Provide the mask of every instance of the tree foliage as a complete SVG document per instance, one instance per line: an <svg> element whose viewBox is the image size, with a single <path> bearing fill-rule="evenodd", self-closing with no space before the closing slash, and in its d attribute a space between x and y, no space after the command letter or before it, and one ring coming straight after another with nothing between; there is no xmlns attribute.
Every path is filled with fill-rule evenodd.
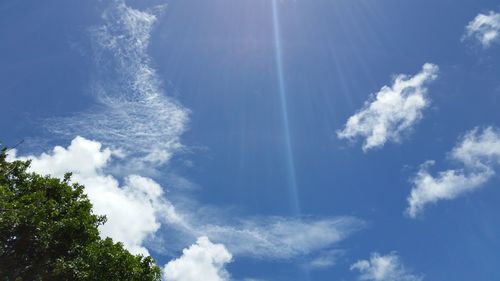
<svg viewBox="0 0 500 281"><path fill-rule="evenodd" d="M70 183L71 174L66 174L64 179L60 179L28 172L30 161L6 161L7 148L0 150L0 281L77 280L92 280L123 281L128 280L139 281L160 280L160 271L151 257L135 256L128 252L121 243L114 243L111 238L101 239L98 230L99 225L105 223L105 217L93 214L92 205L84 192L84 187L76 183Z"/></svg>

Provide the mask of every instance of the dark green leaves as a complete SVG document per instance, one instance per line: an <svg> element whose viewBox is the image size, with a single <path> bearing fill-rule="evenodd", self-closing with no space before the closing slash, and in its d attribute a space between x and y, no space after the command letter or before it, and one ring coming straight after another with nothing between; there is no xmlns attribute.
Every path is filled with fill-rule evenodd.
<svg viewBox="0 0 500 281"><path fill-rule="evenodd" d="M160 280L160 271L151 257L134 256L124 249L122 244L114 242L109 238L103 240L99 237L98 226L105 222L105 218L92 213L92 205L83 191L84 187L77 184L70 184L70 174L65 175L63 180L28 172L29 162L6 162L6 148L0 151L0 280L121 280Z"/></svg>

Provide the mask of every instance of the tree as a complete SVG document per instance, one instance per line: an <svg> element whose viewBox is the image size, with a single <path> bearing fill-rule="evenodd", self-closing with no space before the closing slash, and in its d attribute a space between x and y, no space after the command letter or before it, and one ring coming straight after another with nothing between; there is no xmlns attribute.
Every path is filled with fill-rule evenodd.
<svg viewBox="0 0 500 281"><path fill-rule="evenodd" d="M6 161L7 148L0 150L0 281L17 281L74 280L139 281L160 280L160 270L152 258L139 255L133 255L126 250L121 243L114 243L111 238L101 239L98 230L99 225L105 224L105 217L93 214L92 205L84 192L84 186L70 182L71 174L66 174L64 178L60 179L28 172L30 161Z"/></svg>

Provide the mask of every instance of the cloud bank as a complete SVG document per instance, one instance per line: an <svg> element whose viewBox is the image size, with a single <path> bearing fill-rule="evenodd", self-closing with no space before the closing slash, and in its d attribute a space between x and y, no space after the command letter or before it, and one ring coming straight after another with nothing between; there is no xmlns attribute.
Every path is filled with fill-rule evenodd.
<svg viewBox="0 0 500 281"><path fill-rule="evenodd" d="M494 43L498 42L500 37L500 14L492 11L486 14L480 14L475 17L466 27L466 32L463 39L471 38L477 40L484 48L488 48Z"/></svg>
<svg viewBox="0 0 500 281"><path fill-rule="evenodd" d="M393 253L383 256L378 253L373 253L369 260L361 260L355 263L351 266L351 270L359 271L360 275L358 280L381 281L420 281L424 278L415 275L408 271L401 262L399 256Z"/></svg>
<svg viewBox="0 0 500 281"><path fill-rule="evenodd" d="M110 5L103 15L103 25L92 29L91 34L95 71L91 89L97 104L87 111L68 117L49 120L49 130L70 138L79 135L98 140L106 145L121 148L128 154L143 162L151 164L164 164L171 158L173 153L181 149L180 136L186 129L188 118L188 110L183 107L175 100L165 95L161 82L155 70L151 65L151 60L147 53L151 32L156 20L155 15L134 9L126 5L123 0L110 1Z"/></svg>
<svg viewBox="0 0 500 281"><path fill-rule="evenodd" d="M413 76L402 75L398 75L391 86L385 86L364 104L363 108L354 115L349 118L343 130L337 131L338 138L352 140L359 137L364 139L363 148L365 152L371 149L383 146L387 142L399 142L404 134L411 130L422 118L424 109L428 107L430 102L427 96L427 85L438 77L438 68L435 64L425 63L421 72Z"/></svg>
<svg viewBox="0 0 500 281"><path fill-rule="evenodd" d="M448 200L453 199L463 194L479 189L496 174L496 169L500 163L500 133L497 128L489 127L483 130L476 128L466 134L453 149L450 154L450 158L463 166L458 169L451 169L440 172L435 176L431 175L427 170L435 161L429 161L423 164L419 172L412 181L413 187L410 195L408 198L408 207L406 211L409 216L414 218L423 211L426 205L435 203L441 200Z"/></svg>
<svg viewBox="0 0 500 281"><path fill-rule="evenodd" d="M163 271L167 281L197 281L201 280L208 281L224 281L229 280L229 274L225 268L225 264L232 262L232 256L222 244L214 244L205 236L197 238L197 242L188 248L184 249L181 257L171 261L166 264Z"/></svg>

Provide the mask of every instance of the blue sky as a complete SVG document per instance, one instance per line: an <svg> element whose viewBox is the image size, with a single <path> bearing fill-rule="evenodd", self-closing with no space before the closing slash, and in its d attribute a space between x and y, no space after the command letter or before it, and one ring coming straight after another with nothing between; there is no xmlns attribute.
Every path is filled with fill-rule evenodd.
<svg viewBox="0 0 500 281"><path fill-rule="evenodd" d="M9 146L25 140L12 157L33 159L33 170L58 176L70 169L86 187L97 212L108 215L109 223L100 232L124 243L133 253L151 253L171 281L264 280L403 280L499 280L500 247L498 213L500 153L500 6L497 1L401 0L231 0L53 1L47 2L3 0L0 4L0 57L1 141Z"/></svg>

